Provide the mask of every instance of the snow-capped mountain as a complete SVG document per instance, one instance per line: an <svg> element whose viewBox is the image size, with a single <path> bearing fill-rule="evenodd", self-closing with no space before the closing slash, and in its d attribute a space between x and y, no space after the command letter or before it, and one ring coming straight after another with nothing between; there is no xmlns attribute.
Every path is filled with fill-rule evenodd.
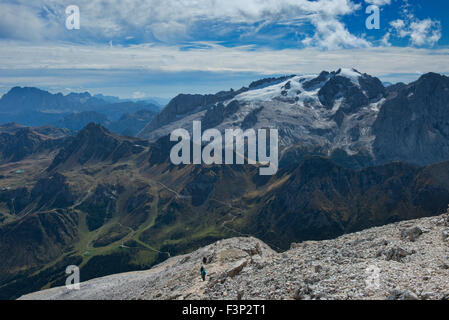
<svg viewBox="0 0 449 320"><path fill-rule="evenodd" d="M324 72L318 75L295 76L286 81L263 88L248 91L238 95L234 98L244 106L240 112L238 120L225 125L238 125L238 121L243 118L243 123L249 119L242 116L250 117L257 112L257 121L253 124L255 128L264 127L271 127L279 129L281 139L280 144L285 147L295 144L316 144L323 146L331 152L336 149L343 149L350 155L357 153L362 147L371 153L374 137L371 131L371 127L375 120L379 111L379 106L384 102L385 92L379 80L349 69L342 69L331 73ZM374 93L369 85L378 89Z"/></svg>
<svg viewBox="0 0 449 320"><path fill-rule="evenodd" d="M396 85L385 88L379 79L352 69L340 69L333 72L324 71L319 74L292 76L260 80L237 91L221 92L215 95L181 95L172 100L162 112L142 130L139 136L153 141L169 134L175 129L182 128L192 131L193 120L202 120L203 130L214 127L222 131L231 128L274 128L279 130L279 145L284 156L295 149L319 150L319 154L330 156L343 153L345 157L361 157L369 159L369 164L394 160L405 160L412 163L425 164L449 159L449 134L430 134L442 140L438 145L447 147L444 152L437 152L438 157L418 157L417 152L425 152L424 140L428 131L437 130L432 124L449 118L447 112L438 118L430 111L436 108L448 109L448 98L449 78L435 74L424 75L421 79L408 85ZM417 128L424 123L429 124L429 128L424 129L423 135L413 134L413 141L402 135L407 135L405 129L394 134L397 125L406 126L413 125L403 120L411 117L406 107L397 108L403 113L395 115L393 104L420 104L420 115L426 119L422 122L415 117L412 121ZM424 96L428 95L433 96L431 81L437 82L436 88L441 87L438 97L426 104ZM382 147L389 138L389 133L397 135L387 148ZM403 150L402 154L392 152L391 157L385 153L385 149L392 150ZM408 145L405 151L401 145L406 139ZM419 93L418 101L414 93L417 89ZM389 122L388 129L382 124ZM388 110L383 110L384 105L388 106ZM397 124L391 122L393 117ZM378 120L380 113L383 119Z"/></svg>

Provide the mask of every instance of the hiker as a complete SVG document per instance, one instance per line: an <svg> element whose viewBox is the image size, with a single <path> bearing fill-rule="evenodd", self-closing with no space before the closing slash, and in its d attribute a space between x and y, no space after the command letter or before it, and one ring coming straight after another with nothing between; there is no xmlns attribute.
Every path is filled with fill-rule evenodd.
<svg viewBox="0 0 449 320"><path fill-rule="evenodd" d="M205 282L207 273L204 267L202 265L201 270L201 275L203 282L204 280Z"/></svg>
<svg viewBox="0 0 449 320"><path fill-rule="evenodd" d="M207 264L207 258L205 257L203 257L203 264Z"/></svg>

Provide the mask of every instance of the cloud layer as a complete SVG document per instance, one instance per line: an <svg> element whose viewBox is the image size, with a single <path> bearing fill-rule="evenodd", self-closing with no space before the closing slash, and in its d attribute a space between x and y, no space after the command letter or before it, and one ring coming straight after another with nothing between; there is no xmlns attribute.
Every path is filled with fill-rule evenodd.
<svg viewBox="0 0 449 320"><path fill-rule="evenodd" d="M198 34L208 39L214 37L223 38L238 31L240 37L251 35L260 36L259 31L266 26L277 27L279 33L290 32L292 27L306 26L307 34L300 37L298 44L312 45L332 49L343 47L367 47L367 41L356 35L349 32L341 18L352 14L360 9L360 5L350 0L230 0L224 1L208 0L112 0L106 1L79 0L75 2L80 8L82 16L82 29L80 33L85 41L93 41L127 39L141 42L159 42L172 44L181 41L198 41ZM11 0L0 3L0 37L8 39L45 40L78 40L72 34L64 30L65 10L74 1L36 0L32 2L28 0ZM212 27L213 34L207 31Z"/></svg>
<svg viewBox="0 0 449 320"><path fill-rule="evenodd" d="M66 45L42 46L7 42L3 42L0 54L0 69L28 69L90 69L95 70L128 69L155 71L174 72L197 71L220 72L253 72L261 74L290 73L316 73L323 69L337 69L341 67L358 67L361 71L376 75L392 73L416 73L432 71L441 72L449 72L449 67L447 63L449 56L449 49L432 50L428 49L390 47L386 48L380 47L322 51L317 48L276 50L266 49L254 50L252 46L236 47L231 48L212 43L198 43L199 48L183 50L176 46L146 45L137 45L128 47L114 46L110 47L100 46Z"/></svg>
<svg viewBox="0 0 449 320"><path fill-rule="evenodd" d="M219 41L230 46L237 46L248 43L271 47L297 47L301 48L316 47L327 50L351 48L364 48L376 45L387 45L396 39L409 39L410 46L435 46L441 38L441 22L428 18L420 20L411 13L411 6L407 0L308 0L231 0L224 1L210 0L62 0L5 0L0 3L0 39L35 41L60 41L85 44L118 43L123 45L149 43L156 43L168 45L201 41ZM381 21L390 27L372 34L384 41L375 41L366 37L365 20L365 7L373 4L384 8L391 7L394 2L402 17L394 21ZM72 32L65 29L65 8L75 3L81 10L81 30ZM353 30L347 26L349 20Z"/></svg>

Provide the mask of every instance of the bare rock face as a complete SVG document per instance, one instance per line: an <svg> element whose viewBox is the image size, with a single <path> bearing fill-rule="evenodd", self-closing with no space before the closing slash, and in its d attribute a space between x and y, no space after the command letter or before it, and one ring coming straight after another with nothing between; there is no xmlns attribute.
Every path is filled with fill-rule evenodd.
<svg viewBox="0 0 449 320"><path fill-rule="evenodd" d="M20 299L112 299L116 300L137 299L198 299L202 300L273 299L317 300L328 299L382 299L405 300L430 300L447 299L449 292L449 253L448 229L445 223L449 218L449 213L440 216L396 223L342 236L334 240L310 241L292 245L288 252L276 253L266 244L255 238L236 238L223 240L186 255L172 258L148 271L119 274L82 283L80 291L69 291L64 286L24 296ZM201 280L200 267L205 266L207 273L206 281Z"/></svg>
<svg viewBox="0 0 449 320"><path fill-rule="evenodd" d="M382 162L394 160L399 160L419 165L440 162L446 160L449 150L449 126L447 120L447 113L449 93L449 77L433 73L424 74L419 80L401 88L396 92L391 94L381 109L373 127L373 131L376 138L373 146L377 161Z"/></svg>

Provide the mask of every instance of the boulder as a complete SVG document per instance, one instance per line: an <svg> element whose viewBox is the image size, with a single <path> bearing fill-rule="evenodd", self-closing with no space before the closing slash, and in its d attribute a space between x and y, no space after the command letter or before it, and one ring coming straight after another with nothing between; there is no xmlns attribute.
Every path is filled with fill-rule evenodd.
<svg viewBox="0 0 449 320"><path fill-rule="evenodd" d="M412 253L405 250L399 247L393 247L386 251L386 259L387 261L391 261L391 260L399 262L403 262L403 258L404 258L412 254Z"/></svg>
<svg viewBox="0 0 449 320"><path fill-rule="evenodd" d="M408 239L408 240L413 242L417 240L423 233L423 230L418 227L415 226L415 227L408 228L401 230L401 238L404 239Z"/></svg>
<svg viewBox="0 0 449 320"><path fill-rule="evenodd" d="M306 285L305 285L296 289L294 294L293 299L298 300L304 300L310 297L311 294L312 296L313 291L310 286Z"/></svg>
<svg viewBox="0 0 449 320"><path fill-rule="evenodd" d="M442 231L442 237L443 241L445 241L449 240L449 228Z"/></svg>
<svg viewBox="0 0 449 320"><path fill-rule="evenodd" d="M387 299L390 300L420 300L418 296L416 294L409 290L404 290L396 289L391 292Z"/></svg>
<svg viewBox="0 0 449 320"><path fill-rule="evenodd" d="M239 274L247 264L249 262L245 259L243 259L238 261L226 272L227 276L232 278Z"/></svg>

